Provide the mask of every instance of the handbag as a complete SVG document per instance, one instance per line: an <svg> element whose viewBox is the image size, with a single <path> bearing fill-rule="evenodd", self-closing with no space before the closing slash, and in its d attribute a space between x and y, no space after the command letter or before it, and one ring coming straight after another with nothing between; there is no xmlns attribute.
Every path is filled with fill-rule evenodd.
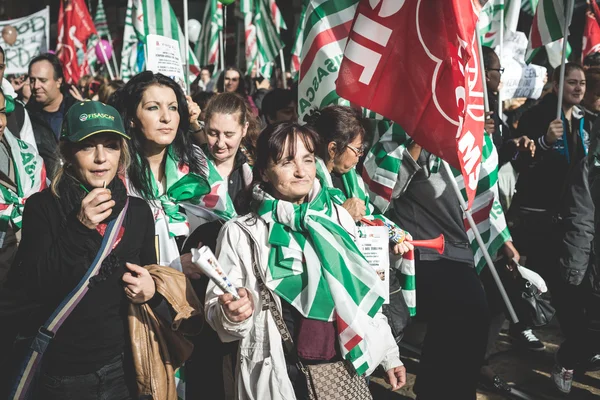
<svg viewBox="0 0 600 400"><path fill-rule="evenodd" d="M533 283L523 278L519 278L521 287L520 293L519 308L521 308L520 317L528 326L539 327L547 325L552 319L555 313L555 310L547 299L542 298L540 291Z"/></svg>
<svg viewBox="0 0 600 400"><path fill-rule="evenodd" d="M89 279L98 273L104 260L110 253L118 238L118 233L123 223L129 202L129 198L118 216L108 224L100 247L92 263L85 274L77 285L64 299L44 324L40 327L29 348L20 369L9 399L14 400L22 400L29 399L33 395L36 377L43 355L52 339L60 327L83 298L87 292Z"/></svg>
<svg viewBox="0 0 600 400"><path fill-rule="evenodd" d="M289 358L295 361L298 368L305 376L310 400L373 400L365 378L357 374L351 363L347 360L330 363L311 365L304 365L298 358L292 337L278 308L271 291L266 287L257 265L256 246L250 234L242 224L236 221L236 224L246 232L252 249L252 264L253 272L257 280L263 305L263 310L270 310L283 341L285 351Z"/></svg>

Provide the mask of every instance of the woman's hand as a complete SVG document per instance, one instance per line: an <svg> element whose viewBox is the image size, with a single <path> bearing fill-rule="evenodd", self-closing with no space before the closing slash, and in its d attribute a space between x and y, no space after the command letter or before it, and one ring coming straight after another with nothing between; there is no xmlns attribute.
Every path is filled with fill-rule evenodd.
<svg viewBox="0 0 600 400"><path fill-rule="evenodd" d="M486 119L484 125L484 129L489 135L493 135L495 132L495 125L494 121L492 117L493 113L493 111L489 111L486 116Z"/></svg>
<svg viewBox="0 0 600 400"><path fill-rule="evenodd" d="M79 101L84 101L84 99L81 93L77 87L73 85L71 85L69 89L69 93L70 93L72 97Z"/></svg>
<svg viewBox="0 0 600 400"><path fill-rule="evenodd" d="M201 110L198 104L194 102L190 96L186 96L189 112L190 117L189 118L189 122L191 127L193 131L197 131L203 129L198 120L201 114Z"/></svg>
<svg viewBox="0 0 600 400"><path fill-rule="evenodd" d="M404 366L398 366L387 371L386 381L392 386L392 391L398 390L406 384L406 370Z"/></svg>
<svg viewBox="0 0 600 400"><path fill-rule="evenodd" d="M366 214L366 207L364 201L356 197L352 197L345 201L341 206L346 209L355 221L356 222L363 218Z"/></svg>
<svg viewBox="0 0 600 400"><path fill-rule="evenodd" d="M413 240L412 236L410 236L407 232L405 240L402 243L396 244L392 247L392 253L395 255L402 255L410 251L414 250L414 246L409 242Z"/></svg>
<svg viewBox="0 0 600 400"><path fill-rule="evenodd" d="M112 213L112 209L115 205L115 201L112 198L110 190L105 188L94 188L82 201L80 209L77 217L81 223L89 229L96 229L97 225L107 218Z"/></svg>
<svg viewBox="0 0 600 400"><path fill-rule="evenodd" d="M529 152L532 158L533 157L535 156L535 151L536 149L535 142L526 136L521 136L521 137L513 139L512 140L516 147L517 151L522 152Z"/></svg>
<svg viewBox="0 0 600 400"><path fill-rule="evenodd" d="M199 269L192 261L192 253L188 253L183 255L179 258L181 265L182 271L186 276L188 278L192 280L200 279L203 275Z"/></svg>
<svg viewBox="0 0 600 400"><path fill-rule="evenodd" d="M242 322L249 318L253 314L254 306L252 297L245 288L238 288L238 295L240 296L240 300L234 300L233 295L226 293L218 297L219 304L221 304L223 311L229 320L233 322Z"/></svg>
<svg viewBox="0 0 600 400"><path fill-rule="evenodd" d="M545 139L548 144L553 144L563 136L564 132L562 121L561 119L556 119L551 122L549 126L546 134Z"/></svg>
<svg viewBox="0 0 600 400"><path fill-rule="evenodd" d="M132 263L125 263L130 272L126 272L123 276L122 280L126 284L124 289L125 293L131 302L135 304L142 304L152 299L156 291L155 283L148 271L144 268Z"/></svg>

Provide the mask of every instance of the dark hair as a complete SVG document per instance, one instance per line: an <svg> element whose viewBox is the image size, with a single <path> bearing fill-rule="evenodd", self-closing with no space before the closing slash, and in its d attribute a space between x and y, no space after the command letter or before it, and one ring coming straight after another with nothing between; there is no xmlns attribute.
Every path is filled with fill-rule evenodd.
<svg viewBox="0 0 600 400"><path fill-rule="evenodd" d="M586 87L586 95L583 100L586 100L586 97L590 95L596 95L600 90L600 67L591 67L585 71Z"/></svg>
<svg viewBox="0 0 600 400"><path fill-rule="evenodd" d="M101 85L97 93L98 97L98 101L104 103L108 103L111 96L118 90L125 86L125 82L122 80L114 80L107 83Z"/></svg>
<svg viewBox="0 0 600 400"><path fill-rule="evenodd" d="M292 91L278 88L275 88L267 93L264 97L262 101L262 106L261 110L263 114L267 117L272 120L276 118L276 113L280 110L287 107L290 103L294 102L297 97L294 97Z"/></svg>
<svg viewBox="0 0 600 400"><path fill-rule="evenodd" d="M45 61L49 62L52 66L54 71L54 80L62 79L64 85L64 76L63 72L62 65L59 59L55 54L49 53L45 53L35 57L30 61L28 69L28 74L31 75L31 71L32 65L38 62Z"/></svg>
<svg viewBox="0 0 600 400"><path fill-rule="evenodd" d="M286 144L289 140L288 155L291 158L295 157L296 151L296 140L299 135L308 151L314 153L318 146L319 142L319 135L308 125L300 125L294 122L280 122L266 127L260 134L257 140L256 153L256 159L253 168L253 181L246 191L244 196L240 196L238 204L241 211L245 212L256 211L255 207L251 203L253 189L259 184L268 193L271 188L263 182L262 177L265 171L268 169L270 162L277 163L286 155L284 153Z"/></svg>
<svg viewBox="0 0 600 400"><path fill-rule="evenodd" d="M586 67L596 67L600 66L600 52L595 52L586 56L583 61L583 66Z"/></svg>
<svg viewBox="0 0 600 400"><path fill-rule="evenodd" d="M201 110L205 111L208 103L216 94L213 92L199 91L201 92L198 92L192 96L192 100L196 103L197 103Z"/></svg>
<svg viewBox="0 0 600 400"><path fill-rule="evenodd" d="M179 85L171 79L159 73L155 74L149 70L135 76L121 89L115 93L119 93L112 97L110 103L121 113L126 131L131 138L129 145L129 150L131 154L131 163L128 169L128 176L134 189L147 200L155 199L152 182L152 175L145 151L146 138L138 128L131 126L136 119L137 109L144 93L149 87L154 85L168 87L172 89L176 95L180 120L176 135L171 147L180 163L188 164L190 172L202 174L201 161L194 152L194 147L188 134L189 124L189 112L185 95Z"/></svg>
<svg viewBox="0 0 600 400"><path fill-rule="evenodd" d="M217 93L225 93L224 86L224 79L226 71L236 71L239 75L238 87L236 93L244 97L248 96L248 92L244 78L243 74L237 67L233 66L229 66L221 73L218 79L217 84Z"/></svg>
<svg viewBox="0 0 600 400"><path fill-rule="evenodd" d="M2 46L0 46L0 52L2 55L4 59L5 62L6 60L6 58L4 48L3 50Z"/></svg>
<svg viewBox="0 0 600 400"><path fill-rule="evenodd" d="M585 72L583 67L577 63L569 62L565 64L565 72L564 77L568 76L573 70L578 70L582 72ZM558 84L560 81L560 67L554 70L552 76L552 82Z"/></svg>
<svg viewBox="0 0 600 400"><path fill-rule="evenodd" d="M345 150L347 146L351 143L359 136L364 140L365 134L365 130L362 124L362 116L359 110L344 106L334 105L315 112L309 117L307 122L314 128L319 135L321 143L317 151L317 155L326 162L329 160L328 145L331 141L336 144L336 155L342 154Z"/></svg>
<svg viewBox="0 0 600 400"><path fill-rule="evenodd" d="M499 62L499 58L492 48L491 48L487 46L482 46L482 54L485 70L489 69L491 65L494 60L498 60Z"/></svg>

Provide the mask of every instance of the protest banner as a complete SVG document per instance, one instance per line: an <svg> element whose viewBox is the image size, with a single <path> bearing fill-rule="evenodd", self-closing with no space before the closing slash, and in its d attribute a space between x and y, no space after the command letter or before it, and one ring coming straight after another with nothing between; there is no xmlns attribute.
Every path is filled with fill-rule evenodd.
<svg viewBox="0 0 600 400"><path fill-rule="evenodd" d="M503 58L501 64L505 71L502 77L502 84L500 90L501 99L508 99L522 97L537 99L540 97L544 87L547 71L545 67L531 64L527 65L525 61L525 55L527 48L528 40L523 32L507 32L504 39L504 49Z"/></svg>
<svg viewBox="0 0 600 400"><path fill-rule="evenodd" d="M178 41L164 36L150 34L146 36L147 52L147 69L155 73L160 73L169 77L174 80L185 89L185 84L183 66L181 58L181 54Z"/></svg>
<svg viewBox="0 0 600 400"><path fill-rule="evenodd" d="M11 20L0 21L0 31L9 24L17 29L17 40L12 46L8 45L0 36L0 44L5 52L5 60L7 67L5 74L20 74L27 73L30 60L40 54L47 52L49 48L50 28L50 16L49 5L46 8L28 16Z"/></svg>

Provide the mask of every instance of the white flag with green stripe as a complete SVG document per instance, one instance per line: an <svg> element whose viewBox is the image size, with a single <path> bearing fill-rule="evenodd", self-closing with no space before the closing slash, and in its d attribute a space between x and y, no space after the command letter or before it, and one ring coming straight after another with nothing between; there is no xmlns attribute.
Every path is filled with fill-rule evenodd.
<svg viewBox="0 0 600 400"><path fill-rule="evenodd" d="M223 30L223 5L216 0L207 0L203 16L200 34L195 48L197 57L202 65L218 65L220 53L219 44L219 37Z"/></svg>
<svg viewBox="0 0 600 400"><path fill-rule="evenodd" d="M103 0L99 0L93 22L96 28L98 35L92 34L88 41L87 58L92 74L102 66L98 62L95 49L101 39L107 39L112 45L112 40L109 28L107 23L106 14L104 9ZM114 58L114 50L112 56Z"/></svg>
<svg viewBox="0 0 600 400"><path fill-rule="evenodd" d="M127 80L138 73L143 71L145 67L145 60L144 47L147 35L152 34L164 36L178 41L182 60L186 59L185 51L186 47L185 38L177 20L174 12L167 0L129 0L126 17L121 69L121 76L123 80ZM190 49L188 54L190 70L186 73L196 76L199 72L200 64Z"/></svg>
<svg viewBox="0 0 600 400"><path fill-rule="evenodd" d="M258 65L261 75L270 80L272 72L272 64L278 56L280 51L283 47L283 43L276 28L265 0L255 0L255 8L254 25L256 28Z"/></svg>
<svg viewBox="0 0 600 400"><path fill-rule="evenodd" d="M534 17L529 35L529 42L525 58L528 64L534 58L536 53L542 46L546 46L549 60L554 67L561 64L562 48L562 38L564 38L568 28L565 24L566 6L567 1L563 0L539 0L536 5ZM567 53L567 58L571 51L570 46L568 46ZM558 52L558 63L556 63L556 56ZM561 41L557 46L557 41ZM560 52L556 51L560 48Z"/></svg>
<svg viewBox="0 0 600 400"><path fill-rule="evenodd" d="M358 5L359 0L310 0L306 10L303 42L300 60L300 69L298 91L298 112L300 122L313 109L320 109L331 104L350 105L347 100L340 98L336 91L336 80L346 44Z"/></svg>
<svg viewBox="0 0 600 400"><path fill-rule="evenodd" d="M501 13L504 9L504 23L505 31L516 32L521 6L521 0L489 0L482 9L479 16L479 33L482 39L482 45L494 48L500 45L500 39L499 35L501 26Z"/></svg>
<svg viewBox="0 0 600 400"><path fill-rule="evenodd" d="M307 4L306 0L305 0L302 9L299 21L293 46L291 52L291 61L290 70L293 77L297 79L300 68L301 53L303 45L304 35L304 29L306 18L305 19L306 14Z"/></svg>

